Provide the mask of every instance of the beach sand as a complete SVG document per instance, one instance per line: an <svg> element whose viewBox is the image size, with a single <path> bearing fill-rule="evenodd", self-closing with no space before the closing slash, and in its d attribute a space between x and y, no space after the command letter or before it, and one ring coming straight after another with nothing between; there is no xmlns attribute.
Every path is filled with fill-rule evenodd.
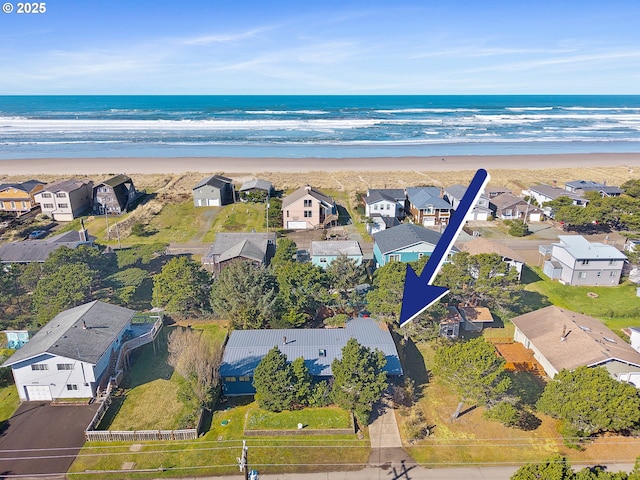
<svg viewBox="0 0 640 480"><path fill-rule="evenodd" d="M477 168L485 168L491 175L490 184L508 187L515 192L537 183L561 184L566 181L581 179L619 185L627 180L640 177L640 153L627 154L560 154L538 155L370 158L179 158L121 158L0 160L0 182L21 181L34 178L47 182L70 177L87 177L98 182L113 174L125 173L131 176L139 189L162 190L190 194L193 186L208 174L220 173L228 176L238 183L257 177L271 181L279 189L287 190L308 183L316 187L362 193L368 188L397 188L422 185L448 186L457 183L468 184Z"/></svg>

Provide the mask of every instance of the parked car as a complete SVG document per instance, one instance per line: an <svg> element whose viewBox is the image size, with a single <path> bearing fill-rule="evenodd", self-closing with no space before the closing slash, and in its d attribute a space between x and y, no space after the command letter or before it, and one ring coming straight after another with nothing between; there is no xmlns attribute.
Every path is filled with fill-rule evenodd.
<svg viewBox="0 0 640 480"><path fill-rule="evenodd" d="M44 230L34 230L28 235L28 239L39 239L43 238L47 235L48 231Z"/></svg>

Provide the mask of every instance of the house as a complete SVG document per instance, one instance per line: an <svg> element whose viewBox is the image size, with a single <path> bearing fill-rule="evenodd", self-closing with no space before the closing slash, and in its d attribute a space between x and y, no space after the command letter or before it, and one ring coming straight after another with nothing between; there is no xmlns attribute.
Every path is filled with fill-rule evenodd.
<svg viewBox="0 0 640 480"><path fill-rule="evenodd" d="M494 321L491 313L489 309L485 307L477 307L466 306L457 308L463 320L462 327L465 331L480 332Z"/></svg>
<svg viewBox="0 0 640 480"><path fill-rule="evenodd" d="M33 209L37 207L37 203L35 199L35 194L42 190L46 183L35 180L30 180L22 183L12 183L0 184L0 212L7 212L19 216L29 212Z"/></svg>
<svg viewBox="0 0 640 480"><path fill-rule="evenodd" d="M440 321L439 326L439 336L453 340L457 339L459 336L460 324L464 321L458 310L453 306L449 306L446 316Z"/></svg>
<svg viewBox="0 0 640 480"><path fill-rule="evenodd" d="M374 242L374 246L373 250L375 262L377 267L381 267L392 261L411 262L419 259L425 256L430 256L441 237L441 233L413 224L403 224L373 234ZM456 252L460 250L454 247L451 252Z"/></svg>
<svg viewBox="0 0 640 480"><path fill-rule="evenodd" d="M476 237L471 240L462 244L461 245L460 249L467 252L472 255L476 255L485 253L490 254L497 254L501 256L503 261L512 267L515 268L518 273L518 279L520 279L525 262L524 258L518 253L506 245L501 243L497 242L481 237Z"/></svg>
<svg viewBox="0 0 640 480"><path fill-rule="evenodd" d="M493 216L502 220L521 220L527 222L537 222L542 221L544 214L542 210L535 205L533 205L521 198L509 193L503 193L490 199L489 205L493 212Z"/></svg>
<svg viewBox="0 0 640 480"><path fill-rule="evenodd" d="M7 347L11 349L18 349L28 342L29 338L29 332L26 330L5 330L4 332L7 338Z"/></svg>
<svg viewBox="0 0 640 480"><path fill-rule="evenodd" d="M487 185L484 190L484 192L490 200L499 195L506 193L512 194L513 192L509 189L503 186L489 185Z"/></svg>
<svg viewBox="0 0 640 480"><path fill-rule="evenodd" d="M216 275L226 266L238 260L245 260L253 262L257 266L268 265L275 252L276 246L276 233L231 233L221 232L216 235L215 242L205 256L203 257L202 262L206 269Z"/></svg>
<svg viewBox="0 0 640 480"><path fill-rule="evenodd" d="M565 190L583 196L585 192L592 191L596 191L602 197L608 197L619 196L623 193L619 187L606 185L606 183L600 183L592 181L578 180L565 183Z"/></svg>
<svg viewBox="0 0 640 480"><path fill-rule="evenodd" d="M489 206L489 197L482 191L473 209L467 215L466 220L479 221L487 221L493 214ZM444 200L451 204L454 210L457 209L463 197L467 190L467 187L459 184L455 184L444 189Z"/></svg>
<svg viewBox="0 0 640 480"><path fill-rule="evenodd" d="M264 201L270 197L273 193L274 188L272 183L268 181L260 179L254 179L247 182L243 183L239 190L240 199L245 201L249 199Z"/></svg>
<svg viewBox="0 0 640 480"><path fill-rule="evenodd" d="M293 192L285 197L282 202L283 222L284 228L292 230L299 230L319 228L323 228L336 225L338 220L338 212L336 204L333 199L308 185L306 185Z"/></svg>
<svg viewBox="0 0 640 480"><path fill-rule="evenodd" d="M289 362L302 357L313 378L317 380L329 379L332 375L331 365L334 359L341 358L342 349L351 338L355 338L360 344L373 350L377 349L383 352L387 361L385 370L389 376L400 377L403 373L396 347L386 324L370 318L355 318L346 322L345 328L246 330L235 330L231 332L223 356L219 371L222 380L223 392L226 396L249 395L254 394L253 375L255 369L264 356L276 345L286 356Z"/></svg>
<svg viewBox="0 0 640 480"><path fill-rule="evenodd" d="M548 376L552 378L562 369L573 370L581 366L604 366L613 377L620 381L632 383L640 389L640 353L618 337L600 321L592 317L552 305L511 319L515 327L514 340L534 352L534 358L541 364Z"/></svg>
<svg viewBox="0 0 640 480"><path fill-rule="evenodd" d="M632 348L640 353L640 327L630 327L628 328L630 339L630 343Z"/></svg>
<svg viewBox="0 0 640 480"><path fill-rule="evenodd" d="M404 218L406 205L406 192L402 189L369 189L363 200L365 207L365 217L371 217L374 215L379 215L382 217Z"/></svg>
<svg viewBox="0 0 640 480"><path fill-rule="evenodd" d="M557 279L564 284L578 286L606 286L615 285L619 283L624 264L627 257L613 246L597 242L590 242L580 235L563 235L558 237L561 242L552 244L551 249L551 259L544 261L543 273L553 279Z"/></svg>
<svg viewBox="0 0 640 480"><path fill-rule="evenodd" d="M448 224L453 208L450 204L441 197L441 189L438 187L412 187L407 189L407 197L409 205L409 211L414 223L425 226L444 225Z"/></svg>
<svg viewBox="0 0 640 480"><path fill-rule="evenodd" d="M71 221L78 216L90 210L91 210L93 195L93 182L89 180L62 180L47 185L39 192L34 197L36 202L40 205L42 213L57 221Z"/></svg>
<svg viewBox="0 0 640 480"><path fill-rule="evenodd" d="M535 200L540 208L542 208L545 215L546 215L553 219L553 210L549 207L543 207L544 203L554 200L560 197L566 197L570 198L573 205L581 206L585 206L588 204L588 200L579 195L557 187L548 185L541 184L529 188L529 189L522 192L524 196L529 196Z"/></svg>
<svg viewBox="0 0 640 480"><path fill-rule="evenodd" d="M93 214L108 214L119 215L130 210L134 205L139 195L130 177L124 174L120 174L112 177L94 186L93 191Z"/></svg>
<svg viewBox="0 0 640 480"><path fill-rule="evenodd" d="M220 206L235 203L235 188L231 179L220 175L213 175L202 180L192 188L194 205L195 207L212 206Z"/></svg>
<svg viewBox="0 0 640 480"><path fill-rule="evenodd" d="M80 246L93 246L95 241L96 237L90 236L87 231L84 227L77 231L69 231L45 239L37 240L29 240L7 243L0 246L0 263L21 263L44 262L50 254L59 248L64 247L74 249Z"/></svg>
<svg viewBox="0 0 640 480"><path fill-rule="evenodd" d="M369 217L369 221L366 226L367 226L367 231L371 236L375 233L401 224L397 217L392 217L382 216L378 213L375 213Z"/></svg>
<svg viewBox="0 0 640 480"><path fill-rule="evenodd" d="M358 242L349 240L334 240L330 241L311 241L311 260L312 264L326 269L338 256L343 255L355 262L356 265L361 265L363 260L363 254Z"/></svg>
<svg viewBox="0 0 640 480"><path fill-rule="evenodd" d="M94 301L64 311L56 316L14 354L1 365L5 367L11 366L19 397L22 401L51 400L63 398L93 398L104 376L108 375L109 366L125 341L127 333L131 326L131 321L136 311L98 301Z"/></svg>

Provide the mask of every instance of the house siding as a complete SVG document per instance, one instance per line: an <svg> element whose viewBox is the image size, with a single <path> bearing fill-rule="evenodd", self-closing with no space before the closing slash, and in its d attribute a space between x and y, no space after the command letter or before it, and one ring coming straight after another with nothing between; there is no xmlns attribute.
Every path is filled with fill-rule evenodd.
<svg viewBox="0 0 640 480"><path fill-rule="evenodd" d="M311 229L323 225L327 215L333 212L327 212L328 209L318 200L311 195L307 194L286 207L283 207L283 222L285 228L291 228L300 229L292 225L304 222L306 229ZM307 206L304 205L306 200Z"/></svg>
<svg viewBox="0 0 640 480"><path fill-rule="evenodd" d="M57 221L71 221L78 216L87 211L91 208L93 184L90 182L84 184L78 188L69 192L63 191L55 192L44 189L35 196L36 201L40 204L42 213L47 215ZM47 194L51 196L46 197Z"/></svg>
<svg viewBox="0 0 640 480"><path fill-rule="evenodd" d="M339 255L315 255L311 257L311 261L313 265L326 269ZM356 265L362 265L363 255L348 255L347 258L353 261L355 261ZM320 261L325 258L324 262Z"/></svg>
<svg viewBox="0 0 640 480"><path fill-rule="evenodd" d="M514 341L518 342L522 344L527 348L534 352L534 357L543 368L549 377L553 379L558 372L553 366L542 354L538 349L524 334L520 329L516 327L514 334Z"/></svg>
<svg viewBox="0 0 640 480"><path fill-rule="evenodd" d="M567 250L557 245L553 245L552 250L552 259L556 260L561 263L563 267L560 277L560 282L575 286L605 286L618 285L620 280L624 260L614 260L612 264L608 259L599 260L593 259L589 259L587 264L582 264L582 259L574 259Z"/></svg>
<svg viewBox="0 0 640 480"><path fill-rule="evenodd" d="M38 184L29 192L13 187L7 188L1 191L0 192L0 211L3 211L20 215L28 212L37 206L34 196L36 193L42 190L43 186L42 184Z"/></svg>
<svg viewBox="0 0 640 480"><path fill-rule="evenodd" d="M369 217L374 214L379 214L385 217L398 217L400 214L401 208L396 202L392 202L387 200L381 200L372 204L365 204L365 215Z"/></svg>
<svg viewBox="0 0 640 480"><path fill-rule="evenodd" d="M374 244L374 257L378 267L383 266L392 261L398 261L406 263L418 260L424 256L430 256L436 246L425 243L420 243L415 245L384 254L380 250L377 244ZM400 255L400 260L391 260L391 255Z"/></svg>

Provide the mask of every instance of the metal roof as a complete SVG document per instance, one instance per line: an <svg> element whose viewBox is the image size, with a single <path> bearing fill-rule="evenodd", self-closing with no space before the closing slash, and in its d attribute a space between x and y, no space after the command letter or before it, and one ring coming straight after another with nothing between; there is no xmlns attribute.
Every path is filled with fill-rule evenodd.
<svg viewBox="0 0 640 480"><path fill-rule="evenodd" d="M263 190L269 192L273 189L273 184L265 180L259 179L255 179L244 183L241 187L239 191L244 191L254 189Z"/></svg>
<svg viewBox="0 0 640 480"><path fill-rule="evenodd" d="M44 262L52 252L63 246L73 249L81 245L91 244L95 241L96 237L90 235L85 242L80 236L80 232L74 230L44 239L38 240L28 240L8 243L0 246L0 262L5 263L21 263Z"/></svg>
<svg viewBox="0 0 640 480"><path fill-rule="evenodd" d="M213 186L215 188L222 189L228 184L232 184L232 179L227 178L220 175L215 175L206 178L200 181L193 189L194 190L207 185Z"/></svg>
<svg viewBox="0 0 640 480"><path fill-rule="evenodd" d="M97 363L100 358L111 346L120 333L130 322L136 311L122 307L108 304L100 301L94 301L64 311L57 315L1 366L9 366L45 353L73 359L93 364Z"/></svg>
<svg viewBox="0 0 640 480"><path fill-rule="evenodd" d="M102 182L101 183L101 184L105 184L112 187L113 188L117 186L127 182L131 182L131 178L128 176L123 174L119 174L119 175L114 176Z"/></svg>
<svg viewBox="0 0 640 480"><path fill-rule="evenodd" d="M585 199L581 196L575 193L556 187L548 185L540 184L541 185L536 185L529 188L529 191L538 193L548 198L555 199L564 196L571 198L573 200L581 202L585 202Z"/></svg>
<svg viewBox="0 0 640 480"><path fill-rule="evenodd" d="M596 260L598 259L605 260L609 259L614 260L626 260L626 256L613 246L597 242L590 242L581 235L559 235L560 243L552 244L565 250L575 259L591 259Z"/></svg>
<svg viewBox="0 0 640 480"><path fill-rule="evenodd" d="M236 330L232 332L226 345L220 369L220 376L252 376L256 367L263 357L276 345L286 356L289 362L301 357L305 359L305 363L313 376L332 376L331 363L336 358L341 358L342 349L350 338L355 338L360 344L373 350L377 348L384 353L387 360L385 371L391 375L402 375L402 369L394 342L386 324L370 318L356 318L348 321L344 328L251 330ZM320 350L324 351L324 355L320 355Z"/></svg>
<svg viewBox="0 0 640 480"><path fill-rule="evenodd" d="M412 187L407 189L407 197L412 205L419 209L423 209L429 206L432 206L436 209L453 209L452 205L440 197L440 187Z"/></svg>
<svg viewBox="0 0 640 480"><path fill-rule="evenodd" d="M599 191L608 194L619 195L623 192L619 187L606 185L607 184L592 181L576 180L577 181L566 182L564 186L570 187L575 190L590 191Z"/></svg>
<svg viewBox="0 0 640 480"><path fill-rule="evenodd" d="M70 180L62 180L58 181L48 184L43 188L39 194L46 192L54 193L62 191L68 193L78 189L85 185L93 185L92 181L88 180L68 179Z"/></svg>
<svg viewBox="0 0 640 480"><path fill-rule="evenodd" d="M214 256L219 256L218 261L219 262L240 256L260 261L264 261L270 244L275 246L276 242L276 234L272 232L271 233L251 232L221 232L216 235L215 241L208 253L204 257L203 262L211 261Z"/></svg>
<svg viewBox="0 0 640 480"><path fill-rule="evenodd" d="M15 188L24 192L29 193L38 185L46 185L45 183L37 180L32 179L21 183L12 183L0 184L0 191L10 188Z"/></svg>
<svg viewBox="0 0 640 480"><path fill-rule="evenodd" d="M435 246L441 237L441 234L433 230L428 229L418 225L405 223L400 225L377 232L373 234L374 241L378 246L382 254L396 251L420 243L427 243Z"/></svg>
<svg viewBox="0 0 640 480"><path fill-rule="evenodd" d="M363 198L364 202L369 205L385 200L393 203L402 202L405 200L406 196L404 190L400 189L369 189L368 195Z"/></svg>
<svg viewBox="0 0 640 480"><path fill-rule="evenodd" d="M320 255L323 256L337 256L341 254L344 254L348 256L362 256L362 251L358 242L349 240L342 241L311 241L311 255L316 256Z"/></svg>

